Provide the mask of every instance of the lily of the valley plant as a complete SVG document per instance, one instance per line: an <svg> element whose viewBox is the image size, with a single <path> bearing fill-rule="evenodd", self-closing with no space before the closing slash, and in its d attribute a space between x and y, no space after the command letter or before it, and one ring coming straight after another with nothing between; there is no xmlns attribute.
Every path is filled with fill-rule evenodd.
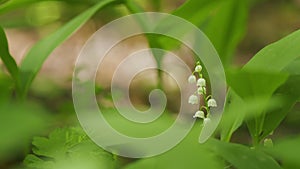
<svg viewBox="0 0 300 169"><path fill-rule="evenodd" d="M197 85L197 89L194 93L194 94L190 96L188 101L189 103L194 105L199 104L199 110L195 112L193 118L198 118L203 119L203 123L204 125L210 122L211 121L210 116L210 108L213 107L217 107L217 103L215 99L213 99L211 95L207 95L206 85L206 81L201 72L202 72L202 67L200 63L201 62L197 62L196 66L192 74L192 75L189 76L188 81L191 84L195 84ZM204 100L204 105L201 106L200 102L200 98L203 98Z"/></svg>

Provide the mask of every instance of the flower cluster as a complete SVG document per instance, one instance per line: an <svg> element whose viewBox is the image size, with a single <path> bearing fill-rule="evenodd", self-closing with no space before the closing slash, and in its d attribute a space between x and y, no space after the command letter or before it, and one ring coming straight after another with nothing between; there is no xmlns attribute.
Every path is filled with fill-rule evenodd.
<svg viewBox="0 0 300 169"><path fill-rule="evenodd" d="M197 86L197 90L194 94L190 96L188 102L193 105L201 103L200 102L200 97L202 96L204 99L204 105L202 106L200 106L199 110L194 114L193 118L199 118L203 119L203 121L204 125L210 122L210 117L209 119L210 113L210 108L213 107L217 107L217 103L215 99L213 99L211 95L207 95L206 85L206 81L202 74L202 67L199 61L197 64L194 71L193 71L192 75L189 76L188 81L191 84L196 84ZM198 76L198 80L197 78Z"/></svg>

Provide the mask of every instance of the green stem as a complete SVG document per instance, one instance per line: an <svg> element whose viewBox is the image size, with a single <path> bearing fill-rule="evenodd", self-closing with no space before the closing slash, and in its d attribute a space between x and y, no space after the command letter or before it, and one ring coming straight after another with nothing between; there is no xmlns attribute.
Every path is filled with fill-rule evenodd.
<svg viewBox="0 0 300 169"><path fill-rule="evenodd" d="M259 135L260 129L259 131L260 116L254 118L255 124L255 131L253 136L252 137L253 147L257 147L259 144Z"/></svg>
<svg viewBox="0 0 300 169"><path fill-rule="evenodd" d="M154 48L155 48L156 44L157 45L155 41L152 36L148 34L144 35L146 36L149 46L152 49L154 49L154 50L151 50L151 51L153 55L156 60L157 65L158 69L158 87L159 89L163 89L162 80L162 72L160 68L161 68L160 62L160 58L163 54L160 52L156 53ZM132 13L134 14L137 13L141 13L146 12L136 3L135 3L131 0L125 0L125 5L128 10ZM147 32L147 31L149 27L147 23L147 22L144 21L144 19L138 16L136 16L136 19L137 21L140 25L143 31Z"/></svg>

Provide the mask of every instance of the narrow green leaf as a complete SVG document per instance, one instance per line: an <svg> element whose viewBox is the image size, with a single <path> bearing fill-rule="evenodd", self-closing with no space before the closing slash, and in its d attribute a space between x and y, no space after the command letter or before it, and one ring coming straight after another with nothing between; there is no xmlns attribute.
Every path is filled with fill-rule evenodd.
<svg viewBox="0 0 300 169"><path fill-rule="evenodd" d="M24 59L22 63L20 68L23 88L23 96L26 94L34 78L42 66L44 62L54 49L58 46L70 36L77 30L91 17L100 9L113 2L116 2L113 0L104 0L90 8L73 19L55 32L38 42L33 46Z"/></svg>
<svg viewBox="0 0 300 169"><path fill-rule="evenodd" d="M14 59L10 54L9 52L7 39L4 31L2 27L0 27L0 57L2 60L4 64L14 80L17 82L18 80L18 71L19 73L18 67Z"/></svg>
<svg viewBox="0 0 300 169"><path fill-rule="evenodd" d="M248 147L238 144L227 143L215 140L210 140L209 143L212 150L228 162L238 169L281 169L281 168L275 160L261 151L255 149L251 149Z"/></svg>

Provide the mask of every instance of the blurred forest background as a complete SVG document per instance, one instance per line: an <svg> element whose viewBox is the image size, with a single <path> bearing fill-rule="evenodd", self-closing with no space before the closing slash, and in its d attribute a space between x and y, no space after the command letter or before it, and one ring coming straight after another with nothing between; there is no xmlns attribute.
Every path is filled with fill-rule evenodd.
<svg viewBox="0 0 300 169"><path fill-rule="evenodd" d="M4 128L10 125L8 120L0 119L0 127L1 136L0 145L5 145L0 148L0 168L8 168L23 160L26 153L20 151L18 146L23 147L29 144L32 140L28 135L39 133L39 135L48 135L49 132L58 127L71 126L78 123L76 117L73 106L71 89L72 75L75 61L81 49L89 37L102 26L111 21L125 15L129 14L128 10L122 5L112 8L106 8L98 13L66 41L56 49L48 58L31 86L29 94L29 99L30 104L22 105L24 104L17 105L13 103L6 104L6 91L1 89L7 88L11 88L10 83L11 79L6 76L6 69L0 61L0 95L2 107L0 107L0 113L11 112L14 121L17 113L18 120L23 122L13 128ZM63 1L43 1L29 5L21 6L16 10L6 13L0 13L0 26L4 27L8 39L9 47L9 51L16 60L17 64L21 63L22 59L29 49L39 40L48 35L74 17L94 4L95 0L67 0ZM246 31L234 54L233 59L229 65L233 67L241 67L245 64L260 50L267 45L280 39L300 28L300 0L251 0L251 7L247 22ZM124 44L122 44L109 54L114 56L117 59L106 61L105 72L100 72L97 78L97 82L99 95L99 102L106 107L112 107L109 84L114 70L118 64L127 54L147 46L147 41L142 37L136 37L128 39ZM298 103L287 116L273 137L277 137L291 135L300 133L300 104ZM152 74L146 72L133 85L131 92L135 104L142 109L148 104L148 95L155 84L143 83L143 79ZM162 0L160 5L153 5L156 0L136 0L146 11L170 12L177 8L185 2L184 0ZM246 126L242 126L233 136L233 142L250 142L250 137L247 132ZM178 109L178 90L171 91L167 95L169 100L168 109L174 112ZM193 69L194 63L192 57L190 57L185 60ZM30 130L22 130L22 125L29 126ZM18 114L20 109L25 112L31 112L28 114ZM5 3L10 0L0 0L0 5ZM29 134L20 135L19 131ZM4 138L16 138L12 141ZM24 122L25 119L30 119L30 121ZM31 151L22 149L22 151L29 152ZM13 148L9 147L13 144Z"/></svg>

